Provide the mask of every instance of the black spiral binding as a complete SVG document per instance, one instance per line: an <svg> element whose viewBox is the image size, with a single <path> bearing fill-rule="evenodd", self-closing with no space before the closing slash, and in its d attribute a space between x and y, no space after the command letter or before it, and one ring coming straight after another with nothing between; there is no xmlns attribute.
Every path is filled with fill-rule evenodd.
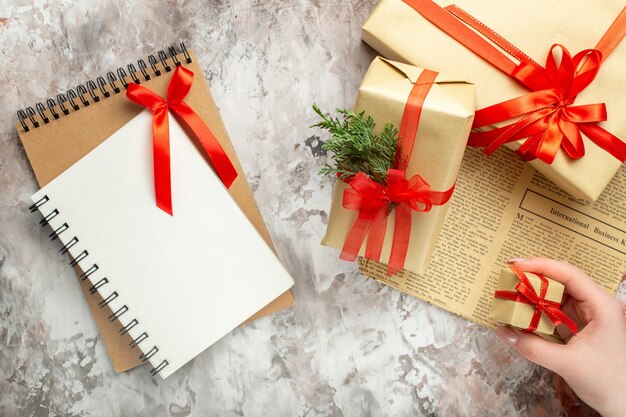
<svg viewBox="0 0 626 417"><path fill-rule="evenodd" d="M168 52L161 50L155 55L148 55L148 64L142 59L137 60L137 65L131 63L125 67L119 67L115 72L108 72L105 78L101 76L97 77L95 83L92 79L83 84L79 85L74 89L70 89L64 94L58 94L56 99L50 98L46 100L46 106L42 103L37 103L34 108L30 106L22 110L17 110L17 118L24 132L28 132L34 128L38 128L43 124L47 124L63 115L68 115L73 111L77 111L94 103L110 97L114 94L118 94L132 82L139 84L143 81L147 81L156 76L172 71L172 63L174 67L181 65L176 47L168 47ZM181 42L179 47L186 63L191 63L192 59L186 48L185 44Z"/></svg>
<svg viewBox="0 0 626 417"><path fill-rule="evenodd" d="M42 209L50 207L50 199L46 194L28 208L31 213L38 211L42 212L43 218L38 224L43 227L49 225L50 221L60 215L60 211L56 208L51 209L46 215ZM92 284L88 292L93 295L97 293L101 294L103 298L99 304L99 308L104 308L121 295L116 291L112 291L105 297L102 290L109 284L109 280L106 276ZM146 362L156 354L159 350L158 346L154 345L147 351L141 347L142 353L139 358L142 362ZM48 237L53 241L58 239L60 234L65 232L71 228L67 223L61 223ZM70 259L69 265L75 267L88 258L90 253L86 250L84 250L76 256ZM131 348L145 345L145 340L149 338L148 332L143 332L128 344ZM121 316L129 311L129 307L125 304L109 315L108 320L112 322L116 320ZM83 268L83 272L79 278L83 281L100 269L97 263L93 263L87 270ZM119 334L123 335L129 332L133 328L139 325L139 321L134 318L119 329ZM60 249L61 254L69 253L70 249L80 241L75 235ZM153 377L164 369L169 363L165 358L160 364L152 368L150 372Z"/></svg>

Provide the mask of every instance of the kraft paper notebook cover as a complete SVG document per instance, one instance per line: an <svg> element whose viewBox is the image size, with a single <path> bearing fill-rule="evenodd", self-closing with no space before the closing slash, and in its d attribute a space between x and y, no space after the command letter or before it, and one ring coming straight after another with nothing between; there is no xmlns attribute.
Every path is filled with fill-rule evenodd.
<svg viewBox="0 0 626 417"><path fill-rule="evenodd" d="M88 82L86 90L78 87L78 94L69 91L67 96L58 96L56 101L48 100L48 109L39 104L35 109L26 109L16 127L40 187L46 185L142 111L141 107L130 102L125 96L122 82L112 73L108 73L106 82L103 77L98 77L95 83ZM271 239L263 221L211 95L203 79L202 71L193 52L177 54L175 59L196 74L194 86L185 100L209 126L233 163L239 175L228 191L265 241L272 247ZM89 294L90 283L79 279L83 292L96 321L103 341L116 371L121 372L135 367L143 363L138 358L142 352L136 347L130 347L132 340L128 333L120 336L120 322L108 320L113 313L109 307L98 307L102 299L98 293ZM172 72L166 68L174 69L175 63L171 55L175 52L170 50L170 57L160 50L158 59L150 55L147 66L143 60L138 61L138 68L128 64L128 71L118 68L118 75L125 77L124 82L131 82L134 77L140 79L142 83L164 97ZM294 299L288 290L249 319L251 321L293 305ZM84 272L76 265L75 271L78 278Z"/></svg>

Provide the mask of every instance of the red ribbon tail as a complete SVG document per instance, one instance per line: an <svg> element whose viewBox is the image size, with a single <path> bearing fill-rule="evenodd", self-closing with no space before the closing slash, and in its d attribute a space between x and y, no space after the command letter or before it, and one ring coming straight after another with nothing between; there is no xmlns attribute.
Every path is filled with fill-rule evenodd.
<svg viewBox="0 0 626 417"><path fill-rule="evenodd" d="M395 274L403 270L407 256L410 237L412 218L412 212L410 207L406 204L400 203L395 209L395 218L393 242L389 261L387 275L390 276Z"/></svg>
<svg viewBox="0 0 626 417"><path fill-rule="evenodd" d="M531 161L537 158L537 153L543 139L543 133L537 133L539 134L532 135L521 145L514 151L522 160L527 161ZM549 163L547 160L543 162Z"/></svg>
<svg viewBox="0 0 626 417"><path fill-rule="evenodd" d="M622 163L626 162L626 143L620 140L620 139L596 124L594 123L582 123L578 125L580 130L595 143L600 147L612 155Z"/></svg>
<svg viewBox="0 0 626 417"><path fill-rule="evenodd" d="M370 233L368 234L365 257L379 262L383 246L386 231L389 205L385 204L379 211L373 221Z"/></svg>
<svg viewBox="0 0 626 417"><path fill-rule="evenodd" d="M350 261L354 261L358 255L359 251L372 224L372 220L363 219L359 216L353 224L345 241L340 255L340 259Z"/></svg>
<svg viewBox="0 0 626 417"><path fill-rule="evenodd" d="M560 308L556 307L549 307L545 309L545 312L548 317L555 325L555 326L560 324L566 326L573 335L576 335L579 331L578 326L574 321L559 309Z"/></svg>
<svg viewBox="0 0 626 417"><path fill-rule="evenodd" d="M153 133L153 150L154 172L154 180L156 203L159 208L173 217L171 186L170 150L169 129L169 115L166 106L162 110L158 111L153 114L153 123L152 127Z"/></svg>
<svg viewBox="0 0 626 417"><path fill-rule="evenodd" d="M206 160L208 160L219 177L226 187L229 188L236 178L238 174L231 161L222 147L210 129L202 120L183 100L176 103L172 103L170 107L184 125L193 132L200 145Z"/></svg>
<svg viewBox="0 0 626 417"><path fill-rule="evenodd" d="M493 297L517 302L522 300L522 299L521 295L517 292L516 291L496 290Z"/></svg>
<svg viewBox="0 0 626 417"><path fill-rule="evenodd" d="M527 329L528 331L533 332L537 330L541 317L541 311L539 310L535 310L531 319L531 321Z"/></svg>

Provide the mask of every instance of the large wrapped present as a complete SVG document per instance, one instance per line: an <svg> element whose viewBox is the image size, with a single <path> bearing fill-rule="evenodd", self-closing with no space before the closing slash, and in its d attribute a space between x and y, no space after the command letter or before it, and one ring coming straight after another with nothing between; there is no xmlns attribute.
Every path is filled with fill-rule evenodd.
<svg viewBox="0 0 626 417"><path fill-rule="evenodd" d="M473 118L475 97L473 85L459 79L409 65L376 58L371 65L360 87L354 110L370 116L376 121L376 129L382 129L387 122L400 127L400 137L396 154L397 170L390 170L387 188L377 184L370 184L371 190L379 192L380 196L368 196L374 201L386 200L386 204L376 209L375 218L367 219L366 197L356 195L365 188L359 175L347 182L338 180L335 186L326 234L321 244L342 250L342 259L352 260L358 255L390 264L388 274L393 274L403 268L418 272L424 269L432 253L446 213L448 200L454 188ZM404 174L393 178L391 171ZM355 197L359 202L361 210L355 207ZM391 194L399 195L400 200L394 200ZM398 191L400 184L407 188ZM412 200L401 200L410 195Z"/></svg>
<svg viewBox="0 0 626 417"><path fill-rule="evenodd" d="M540 172L575 197L596 200L626 158L626 144L622 141L626 136L626 102L624 69L626 65L626 42L620 42L626 32L626 9L623 1L613 0L590 2L585 0L504 2L492 0L457 0L453 6L446 0L382 0L364 24L362 34L364 40L384 57L434 69L473 82L477 88L477 112L469 145L484 146L487 154L504 144L516 150Z"/></svg>
<svg viewBox="0 0 626 417"><path fill-rule="evenodd" d="M578 330L577 325L560 309L564 291L564 285L540 274L525 272L515 265L511 265L510 269L502 269L499 282L496 289L492 307L492 318L500 323L512 326L522 330L536 333L542 336L552 336L555 330L555 325L562 324L568 328L572 334L576 334Z"/></svg>

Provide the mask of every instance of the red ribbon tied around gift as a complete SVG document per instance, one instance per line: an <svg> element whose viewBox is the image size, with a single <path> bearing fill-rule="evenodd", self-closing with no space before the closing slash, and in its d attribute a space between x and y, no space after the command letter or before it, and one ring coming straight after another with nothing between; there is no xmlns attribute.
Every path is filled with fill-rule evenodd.
<svg viewBox="0 0 626 417"><path fill-rule="evenodd" d="M551 164L561 147L571 159L578 159L586 154L581 132L596 144L622 162L626 161L626 144L596 123L608 120L605 103L573 105L578 94L591 84L604 61L626 35L626 8L624 8L594 49L588 49L572 56L564 46L556 44L550 48L545 69L497 33L458 7L453 5L442 8L431 0L403 0L411 7L428 20L480 57L533 92L526 95L477 110L468 145L483 147L486 154L491 154L503 144L527 138L515 152L524 160L538 159ZM498 123L502 123L515 120L497 128L482 130ZM519 62L515 62L492 44L498 46Z"/></svg>
<svg viewBox="0 0 626 417"><path fill-rule="evenodd" d="M365 257L379 262L384 240L388 216L392 208L395 210L395 219L393 239L387 274L392 275L403 270L409 244L412 219L412 211L421 212L429 212L434 205L443 205L449 200L454 190L454 186L445 192L433 191L420 175L416 175L407 180L404 171L389 168L387 176L387 187L374 181L366 174L360 172L348 182L350 187L344 191L343 202L343 207L350 210L358 210L359 214L346 239L340 258L345 260L354 261L368 233Z"/></svg>
<svg viewBox="0 0 626 417"><path fill-rule="evenodd" d="M186 131L192 133L197 141L204 155L226 187L229 188L238 175L231 161L209 128L191 107L183 101L191 89L194 73L182 66L177 66L169 83L166 100L145 86L132 83L127 86L126 94L129 99L137 104L147 107L153 114L153 122L152 126L155 194L157 206L168 214L173 215L171 190L170 149L168 114L170 110Z"/></svg>
<svg viewBox="0 0 626 417"><path fill-rule="evenodd" d="M532 332L537 329L542 313L546 315L555 326L561 324L567 327L574 336L578 333L578 325L560 309L560 303L558 302L545 299L549 283L547 279L543 275L534 273L539 277L541 284L539 294L538 294L526 275L519 266L513 264L509 266L520 280L516 287L516 291L511 291L499 290L495 291L495 297L498 298L531 305L535 307L535 311L532 317L530 324L526 330Z"/></svg>
<svg viewBox="0 0 626 417"><path fill-rule="evenodd" d="M388 218L391 210L395 210L394 233L387 274L392 275L404 269L410 239L412 219L412 211L427 212L435 205L443 205L451 198L454 189L454 185L447 191L433 191L425 180L420 175L415 175L409 179L405 178L410 157L412 153L424 102L439 73L424 69L413 86L406 103L399 132L400 138L398 142L394 163L395 169L389 169L387 173L387 185L385 186L372 180L369 176L362 172L345 181L351 187L344 191L343 207L350 210L359 210L358 216L353 224L345 241L340 258L346 260L355 261L369 231L365 254L366 258L379 261L383 246Z"/></svg>

